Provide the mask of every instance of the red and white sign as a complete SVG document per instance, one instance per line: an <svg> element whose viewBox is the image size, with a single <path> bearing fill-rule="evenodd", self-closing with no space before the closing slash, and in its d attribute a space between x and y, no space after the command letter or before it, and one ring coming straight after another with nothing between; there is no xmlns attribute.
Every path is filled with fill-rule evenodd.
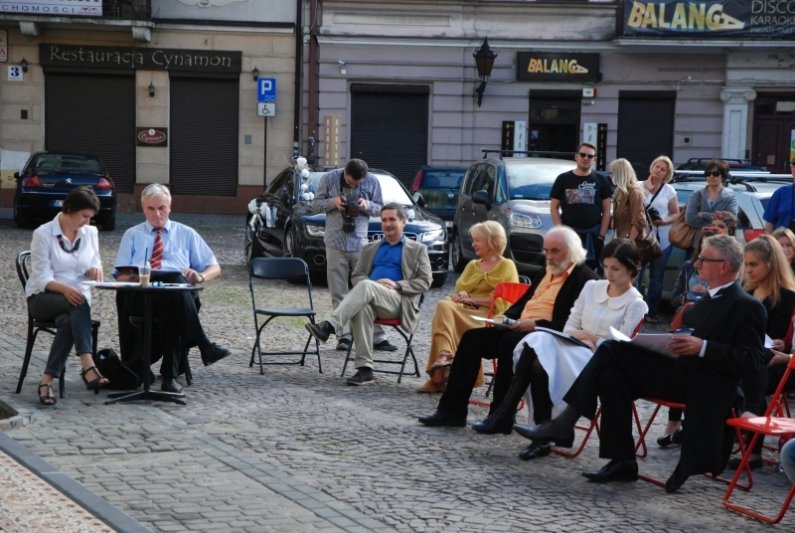
<svg viewBox="0 0 795 533"><path fill-rule="evenodd" d="M142 146L167 146L167 128L138 128L136 135L137 145Z"/></svg>

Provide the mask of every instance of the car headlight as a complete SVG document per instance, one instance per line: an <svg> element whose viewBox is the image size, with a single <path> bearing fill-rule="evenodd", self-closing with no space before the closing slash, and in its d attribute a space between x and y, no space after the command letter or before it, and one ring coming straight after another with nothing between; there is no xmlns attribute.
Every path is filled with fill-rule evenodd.
<svg viewBox="0 0 795 533"><path fill-rule="evenodd" d="M445 241L445 229L439 229L422 233L420 237L420 241L425 243L426 242Z"/></svg>
<svg viewBox="0 0 795 533"><path fill-rule="evenodd" d="M509 219L509 225L513 227L528 229L540 229L542 226L542 222L539 215L528 215L517 213L511 213Z"/></svg>
<svg viewBox="0 0 795 533"><path fill-rule="evenodd" d="M315 238L323 238L325 234L325 226L315 225L311 224L307 224L303 227L305 227L306 234L310 237Z"/></svg>

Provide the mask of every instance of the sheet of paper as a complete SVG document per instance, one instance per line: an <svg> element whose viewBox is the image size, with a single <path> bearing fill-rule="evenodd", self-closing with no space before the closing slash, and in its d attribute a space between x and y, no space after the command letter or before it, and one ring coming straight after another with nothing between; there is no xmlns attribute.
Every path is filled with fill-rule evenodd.
<svg viewBox="0 0 795 533"><path fill-rule="evenodd" d="M560 331L545 327L537 326L534 331L541 331L546 332L552 334L569 342L576 345L591 349L587 344L569 334Z"/></svg>
<svg viewBox="0 0 795 533"><path fill-rule="evenodd" d="M501 327L506 328L510 326L508 325L504 325L502 321L496 321L490 318L483 317L474 315L470 315L471 317L477 321L480 321L486 323L491 324L497 327Z"/></svg>
<svg viewBox="0 0 795 533"><path fill-rule="evenodd" d="M628 342L633 344L650 350L670 357L678 357L678 355L671 351L668 347L668 343L671 341L672 333L639 333L634 338L630 338L615 328L611 326L610 331L611 337L616 340Z"/></svg>

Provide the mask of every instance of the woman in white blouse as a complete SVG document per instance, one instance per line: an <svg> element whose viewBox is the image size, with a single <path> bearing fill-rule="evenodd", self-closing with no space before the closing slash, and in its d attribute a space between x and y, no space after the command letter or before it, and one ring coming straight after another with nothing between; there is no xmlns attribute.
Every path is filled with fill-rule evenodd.
<svg viewBox="0 0 795 533"><path fill-rule="evenodd" d="M641 295L632 284L640 265L634 241L618 238L610 241L603 249L602 262L606 279L587 281L573 306L562 335L538 330L530 333L519 342L514 352L515 373L510 387L496 410L485 420L473 426L476 431L484 433L510 433L518 404L527 387L531 385L534 418L537 424L550 419L553 405L561 405L563 397L602 341L609 339L611 326L630 337L642 320L648 308ZM519 455L523 460L549 454L549 442L534 442Z"/></svg>
<svg viewBox="0 0 795 533"><path fill-rule="evenodd" d="M52 387L53 380L60 375L73 345L79 357L82 369L81 376L88 388L100 388L108 383L94 365L92 357L92 328L90 310L91 296L90 289L83 281L103 281L103 274L99 251L97 228L88 225L92 217L99 211L100 203L91 187L79 187L72 190L64 200L61 212L51 221L42 225L34 231L31 246L31 274L26 285L26 293L30 312L36 319L55 323L57 329L42 378L38 387L39 400L44 405L53 405L57 402Z"/></svg>

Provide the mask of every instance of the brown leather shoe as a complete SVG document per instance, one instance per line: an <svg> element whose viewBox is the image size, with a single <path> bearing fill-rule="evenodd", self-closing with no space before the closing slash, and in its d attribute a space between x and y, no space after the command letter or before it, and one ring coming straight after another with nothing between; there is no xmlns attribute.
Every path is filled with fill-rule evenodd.
<svg viewBox="0 0 795 533"><path fill-rule="evenodd" d="M417 387L416 392L421 393L443 393L446 387L446 383L437 383L432 380L434 379L428 379L424 384L419 387Z"/></svg>

